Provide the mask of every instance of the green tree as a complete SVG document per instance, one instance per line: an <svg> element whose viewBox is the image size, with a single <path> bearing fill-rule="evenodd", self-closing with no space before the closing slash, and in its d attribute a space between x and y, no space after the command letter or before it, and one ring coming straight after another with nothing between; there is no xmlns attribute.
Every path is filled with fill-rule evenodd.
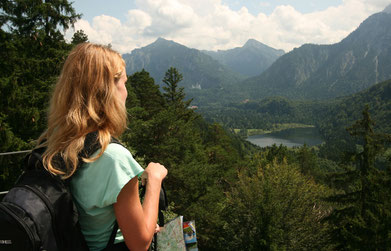
<svg viewBox="0 0 391 251"><path fill-rule="evenodd" d="M387 187L387 176L385 172L376 168L375 163L376 157L383 152L385 143L391 141L391 136L384 134L375 133L373 129L374 124L368 111L368 105L362 113L362 118L347 129L350 135L358 139L356 151L351 153L346 153L346 157L345 172L334 175L334 184L340 184L341 189L336 195L329 197L329 201L334 202L336 207L328 219L333 226L332 234L337 245L337 249L344 250L387 250L391 248L391 242L389 225L391 212L389 194Z"/></svg>
<svg viewBox="0 0 391 251"><path fill-rule="evenodd" d="M159 89L159 86L155 82L153 78L143 69L141 72L137 72L133 74L129 77L129 81L132 88L137 97L140 106L144 108L147 113L145 119L147 120L163 109L165 105L165 101Z"/></svg>
<svg viewBox="0 0 391 251"><path fill-rule="evenodd" d="M129 125L130 131L127 138L131 145L136 151L137 156L144 159L147 162L154 161L163 162L172 169L176 166L178 166L187 161L190 153L196 154L197 145L200 143L199 131L193 129L193 120L197 117L195 113L186 106L176 104L182 104L185 102L178 97L184 97L184 94L179 95L175 92L171 94L177 98L175 103L172 102L168 103L160 92L159 88L154 81L145 70L136 73L129 77L130 86L136 98L138 105L130 110L128 110L130 114L130 123ZM170 91L176 91L175 87ZM171 180L176 179L173 176Z"/></svg>
<svg viewBox="0 0 391 251"><path fill-rule="evenodd" d="M317 176L318 166L318 161L317 157L313 151L306 145L306 144L300 148L298 154L298 160L302 173L307 175L316 176Z"/></svg>
<svg viewBox="0 0 391 251"><path fill-rule="evenodd" d="M267 160L267 152L256 155L248 169L243 169L239 173L239 179L227 194L227 202L224 215L227 219L227 224L224 229L224 235L231 237L226 239L228 250L326 250L330 249L327 231L327 224L321 223L322 218L326 217L328 207L320 199L327 194L327 188L317 184L309 177L302 174L299 167L288 163L284 160L280 162ZM224 250L223 245L219 249Z"/></svg>
<svg viewBox="0 0 391 251"><path fill-rule="evenodd" d="M71 46L65 42L63 32L74 24L80 15L76 14L71 4L66 0L62 1L20 0L16 1L5 0L0 2L0 57L4 60L0 60L0 91L2 98L0 102L0 150L5 151L12 151L31 148L33 144L32 140L36 139L46 126L46 111L49 99L49 93L59 74L62 65ZM14 167L8 171L4 169L1 175L10 185L14 182L14 178L19 174L20 170L14 159L7 160L2 158L2 164L5 168Z"/></svg>
<svg viewBox="0 0 391 251"><path fill-rule="evenodd" d="M7 59L0 62L0 88L3 98L1 102L0 110L6 117L5 123L11 128L14 135L24 141L35 139L45 128L45 119L49 92L59 73L61 66L70 47L64 40L62 32L71 26L81 16L76 14L70 3L66 1L56 1L44 2L35 0L7 1L1 1L1 34L0 38L1 56Z"/></svg>
<svg viewBox="0 0 391 251"><path fill-rule="evenodd" d="M74 45L80 44L81 43L88 42L88 37L84 32L83 30L77 30L73 35L71 42Z"/></svg>
<svg viewBox="0 0 391 251"><path fill-rule="evenodd" d="M62 31L66 30L72 26L82 15L76 13L70 2L66 0L52 0L48 1L36 0L20 0L16 1L8 0L3 0L0 4L2 11L1 16L0 14L1 26L6 25L10 31L21 36L31 36L37 39L37 33L44 34L44 38L55 39L63 39Z"/></svg>
<svg viewBox="0 0 391 251"><path fill-rule="evenodd" d="M166 71L165 76L162 81L167 85L163 87L164 92L165 90L164 96L167 102L172 103L180 103L185 98L184 89L182 86L181 89L178 85L179 82L183 80L183 77L176 68L172 67L171 67Z"/></svg>
<svg viewBox="0 0 391 251"><path fill-rule="evenodd" d="M164 89L163 95L168 105L175 108L179 111L183 112L184 113L179 115L181 116L185 116L190 113L186 111L192 101L192 99L185 101L185 98L184 87L179 87L179 81L180 83L183 79L183 78L182 74L176 69L177 68L171 67L166 71L165 76L162 81L167 86L163 86L163 91Z"/></svg>
<svg viewBox="0 0 391 251"><path fill-rule="evenodd" d="M0 191L5 191L9 189L20 175L22 170L15 167L19 167L23 160L24 156L23 154L16 154L10 155L0 156ZM0 141L1 139L0 151L1 153L9 151L9 149L16 151L26 147L27 144L13 134L12 130L6 122L6 116L0 113Z"/></svg>

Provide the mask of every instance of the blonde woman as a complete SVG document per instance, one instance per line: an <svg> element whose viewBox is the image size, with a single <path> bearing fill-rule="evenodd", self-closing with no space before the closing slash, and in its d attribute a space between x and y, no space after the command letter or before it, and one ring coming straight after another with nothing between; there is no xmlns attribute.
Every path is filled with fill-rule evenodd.
<svg viewBox="0 0 391 251"><path fill-rule="evenodd" d="M127 93L125 83L127 79L124 61L118 53L104 46L88 43L84 43L75 47L68 56L54 90L50 104L47 129L41 136L37 143L48 148L43 155L44 166L47 170L66 179L70 178L70 188L75 201L78 208L81 228L90 250L101 250L105 248L109 240L116 219L120 228L116 238L116 242L124 242L129 250L147 250L156 230L159 194L162 181L167 174L167 170L161 165L157 163L150 163L144 171L134 159L130 152L120 144L111 143L111 137L119 137L126 127L127 118L125 104ZM92 132L96 132L101 148L88 159L83 159L83 165L77 169L79 163L78 156L84 145L86 135ZM140 203L138 188L138 176L142 176L142 181L147 181L145 198L143 204ZM62 169L54 164L56 159L59 155L64 159L66 169Z"/></svg>

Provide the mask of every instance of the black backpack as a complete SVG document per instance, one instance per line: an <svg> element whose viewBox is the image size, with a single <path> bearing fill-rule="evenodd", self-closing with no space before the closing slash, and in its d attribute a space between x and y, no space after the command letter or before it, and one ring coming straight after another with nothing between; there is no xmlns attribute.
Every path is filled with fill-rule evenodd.
<svg viewBox="0 0 391 251"><path fill-rule="evenodd" d="M6 195L0 203L0 250L8 251L19 250L17 251L28 250L34 251L42 250L55 251L70 250L80 251L89 250L79 225L78 212L69 189L67 182L51 174L43 168L41 155L44 151L43 147L32 151L24 160L25 170L14 186ZM100 148L99 144L96 140L96 134L89 134L86 139L84 148L79 157L79 167L82 164L81 157L88 157ZM59 158L59 164L64 164L62 159ZM119 143L116 139L112 139L112 142Z"/></svg>

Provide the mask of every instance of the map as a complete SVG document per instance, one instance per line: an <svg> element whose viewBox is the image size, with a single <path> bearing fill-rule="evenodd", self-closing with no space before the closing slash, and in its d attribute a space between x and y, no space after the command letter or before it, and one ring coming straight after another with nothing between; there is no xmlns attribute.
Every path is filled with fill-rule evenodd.
<svg viewBox="0 0 391 251"><path fill-rule="evenodd" d="M186 251L186 247L184 239L183 230L183 218L184 217L180 216L165 224L165 225L157 235L157 250L162 251Z"/></svg>

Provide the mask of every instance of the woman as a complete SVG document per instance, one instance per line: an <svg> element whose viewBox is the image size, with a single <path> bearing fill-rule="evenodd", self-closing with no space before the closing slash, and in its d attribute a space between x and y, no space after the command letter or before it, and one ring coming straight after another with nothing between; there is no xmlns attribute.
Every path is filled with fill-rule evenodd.
<svg viewBox="0 0 391 251"><path fill-rule="evenodd" d="M75 201L78 208L81 228L90 250L101 250L106 247L116 219L120 230L116 237L116 242L124 241L129 250L146 250L149 246L156 229L159 194L162 181L167 174L167 170L161 165L157 163L150 163L145 170L135 161L129 151L120 144L110 143L112 137L119 137L126 127L127 117L125 103L127 97L125 64L120 54L104 46L84 42L73 49L66 60L52 96L50 104L47 130L43 133L38 141L39 144L48 147L43 156L44 164L48 171L65 179L70 178L70 188ZM84 145L86 135L92 132L96 132L101 148L88 159L84 159L81 168L77 168L79 163L78 156ZM144 202L140 203L138 188L138 176L141 176L143 182L147 181ZM65 163L65 170L54 164L56 159L60 155Z"/></svg>

